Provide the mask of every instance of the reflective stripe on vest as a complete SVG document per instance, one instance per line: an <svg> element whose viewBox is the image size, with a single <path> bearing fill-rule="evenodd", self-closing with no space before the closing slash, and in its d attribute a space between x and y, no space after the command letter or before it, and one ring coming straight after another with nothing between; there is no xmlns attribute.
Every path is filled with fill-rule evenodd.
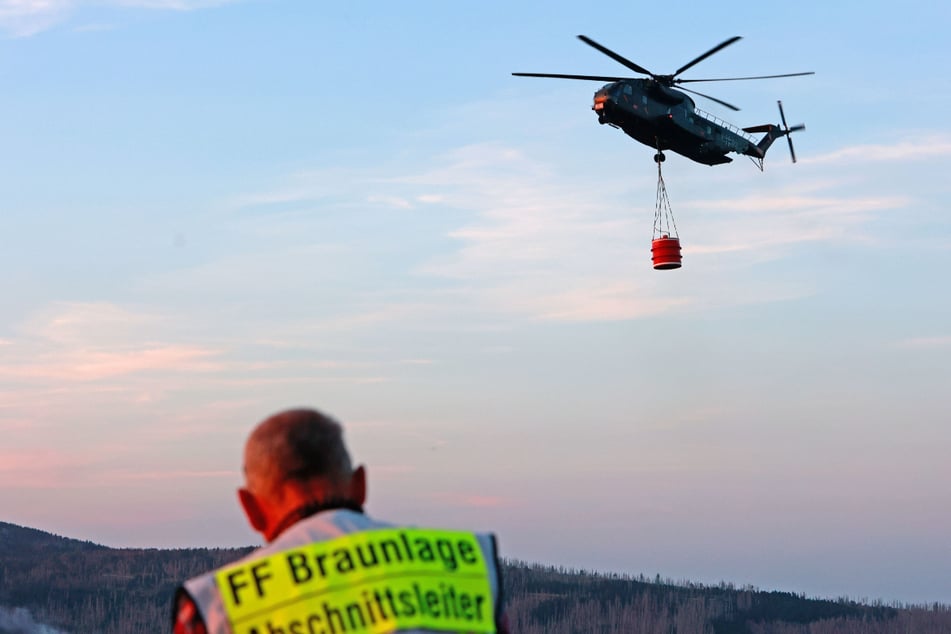
<svg viewBox="0 0 951 634"><path fill-rule="evenodd" d="M465 532L410 528L395 528L366 531L283 551L269 556L225 567L214 575L233 633L242 634L345 632L351 634L418 629L441 631L495 632L495 612L488 567L475 535Z"/></svg>

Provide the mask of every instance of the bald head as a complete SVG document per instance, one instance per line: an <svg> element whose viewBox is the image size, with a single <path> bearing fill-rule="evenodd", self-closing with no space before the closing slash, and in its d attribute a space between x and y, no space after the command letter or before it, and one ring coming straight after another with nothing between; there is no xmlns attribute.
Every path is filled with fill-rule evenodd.
<svg viewBox="0 0 951 634"><path fill-rule="evenodd" d="M346 484L354 473L349 454L344 443L342 427L335 420L315 410L307 409L294 409L273 415L258 425L250 435L245 446L244 466L248 489L265 496L274 495L287 485L309 486L316 483L331 489Z"/></svg>

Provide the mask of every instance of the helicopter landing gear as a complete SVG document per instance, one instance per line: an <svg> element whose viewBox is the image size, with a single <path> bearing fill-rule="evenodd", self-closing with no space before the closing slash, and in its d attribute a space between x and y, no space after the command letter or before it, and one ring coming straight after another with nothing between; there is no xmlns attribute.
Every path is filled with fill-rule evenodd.
<svg viewBox="0 0 951 634"><path fill-rule="evenodd" d="M661 163L665 161L666 159L666 155L661 152L659 152L654 155L654 159L655 163Z"/></svg>

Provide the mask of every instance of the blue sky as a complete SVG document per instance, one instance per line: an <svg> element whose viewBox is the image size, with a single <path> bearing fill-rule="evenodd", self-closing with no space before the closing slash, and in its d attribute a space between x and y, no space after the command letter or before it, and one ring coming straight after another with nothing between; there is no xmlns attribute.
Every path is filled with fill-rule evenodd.
<svg viewBox="0 0 951 634"><path fill-rule="evenodd" d="M697 8L608 3L598 9L543 3L373 3L0 0L0 202L0 519L114 546L215 546L254 543L235 503L243 438L258 420L289 405L319 406L344 421L355 458L369 466L371 513L394 520L495 530L506 556L546 563L707 582L729 581L822 596L951 602L951 467L948 462L951 373L951 300L945 275L951 265L949 83L951 9L931 3L725 3ZM763 174L741 156L728 166L706 167L671 154L663 171L685 250L682 270L653 272L649 253L656 181L652 151L597 121L589 106L599 83L515 78L511 71L625 75L627 70L575 39L583 33L657 73L670 72L733 34L745 38L686 72L688 78L816 71L812 77L705 85L702 90L743 108L735 113L702 99L699 107L741 126L779 121L775 101L782 98L790 123L805 122L793 166L782 142L769 152Z"/></svg>

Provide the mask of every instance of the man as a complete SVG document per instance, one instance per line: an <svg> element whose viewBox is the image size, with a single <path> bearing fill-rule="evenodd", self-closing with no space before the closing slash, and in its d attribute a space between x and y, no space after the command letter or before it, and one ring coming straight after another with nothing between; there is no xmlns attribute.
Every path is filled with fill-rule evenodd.
<svg viewBox="0 0 951 634"><path fill-rule="evenodd" d="M366 496L366 474L363 465L353 469L340 424L316 410L298 409L281 412L261 422L249 436L244 453L245 485L237 495L250 524L268 543L240 561L187 581L175 594L174 634L348 634L394 632L508 632L502 608L501 572L493 536L465 532L402 527L372 519L361 510Z"/></svg>

